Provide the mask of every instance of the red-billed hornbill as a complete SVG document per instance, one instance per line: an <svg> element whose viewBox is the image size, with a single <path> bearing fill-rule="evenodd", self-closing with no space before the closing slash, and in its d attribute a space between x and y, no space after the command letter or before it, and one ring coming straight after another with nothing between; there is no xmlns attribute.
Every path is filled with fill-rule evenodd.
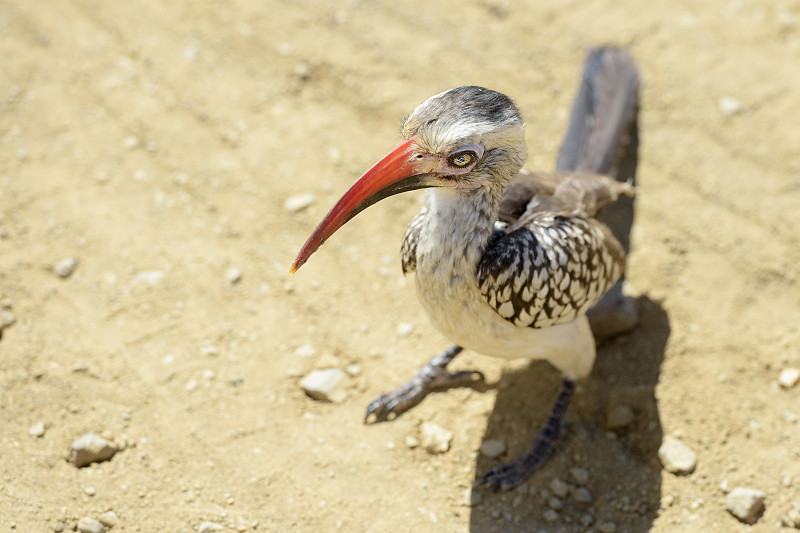
<svg viewBox="0 0 800 533"><path fill-rule="evenodd" d="M573 109L572 127L577 132L566 140L560 159L575 172L533 173L521 170L527 156L523 119L513 101L499 92L473 86L456 88L431 97L416 108L402 125L403 142L366 172L337 203L310 236L291 267L294 273L337 229L367 207L394 194L429 187L425 206L412 220L403 238L401 253L403 273L416 273L417 294L432 323L456 345L431 361L408 383L375 399L367 409L367 420L383 421L399 415L421 401L431 390L465 383L483 376L477 371L446 372L447 365L464 347L492 357L545 359L563 373L563 381L551 415L526 454L483 475L477 484L507 489L519 483L545 461L559 433L561 421L577 380L589 375L595 358L595 342L586 314L620 278L625 264L625 251L606 225L595 218L599 210L622 195L633 195L632 185L590 172L608 170L624 139L625 129L636 117L638 78L634 62L624 51L603 47L589 53L581 91Z"/></svg>

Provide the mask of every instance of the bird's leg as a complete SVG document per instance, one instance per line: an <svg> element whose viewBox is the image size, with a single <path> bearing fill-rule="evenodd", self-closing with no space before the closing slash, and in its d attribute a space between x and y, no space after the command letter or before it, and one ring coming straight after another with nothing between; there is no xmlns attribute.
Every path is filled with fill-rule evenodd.
<svg viewBox="0 0 800 533"><path fill-rule="evenodd" d="M432 391L468 385L485 381L482 373L478 371L460 371L449 374L446 370L447 365L464 349L458 345L454 345L446 351L430 360L419 372L415 377L405 384L374 399L367 408L365 419L365 423L387 421L395 418L418 404Z"/></svg>
<svg viewBox="0 0 800 533"><path fill-rule="evenodd" d="M521 483L536 469L544 464L559 437L563 417L575 387L575 381L568 379L563 379L557 399L545 425L535 438L528 452L510 463L503 464L488 471L474 484L478 486L485 486L495 489L510 489Z"/></svg>

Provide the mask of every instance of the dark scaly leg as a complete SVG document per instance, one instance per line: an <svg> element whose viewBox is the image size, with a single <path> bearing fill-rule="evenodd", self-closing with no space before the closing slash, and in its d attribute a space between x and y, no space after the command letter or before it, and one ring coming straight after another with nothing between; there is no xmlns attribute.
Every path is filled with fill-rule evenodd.
<svg viewBox="0 0 800 533"><path fill-rule="evenodd" d="M464 349L454 344L452 347L429 361L414 378L405 384L374 399L369 405L366 412L365 423L387 421L395 418L418 404L431 392L461 386L465 386L484 381L484 375L478 371L460 371L449 374L446 370L447 365Z"/></svg>
<svg viewBox="0 0 800 533"><path fill-rule="evenodd" d="M510 489L521 483L536 469L544 464L558 439L560 433L562 420L575 387L575 381L568 379L563 379L558 396L546 423L534 440L529 451L512 462L500 465L487 472L476 481L475 486L483 486L495 489Z"/></svg>

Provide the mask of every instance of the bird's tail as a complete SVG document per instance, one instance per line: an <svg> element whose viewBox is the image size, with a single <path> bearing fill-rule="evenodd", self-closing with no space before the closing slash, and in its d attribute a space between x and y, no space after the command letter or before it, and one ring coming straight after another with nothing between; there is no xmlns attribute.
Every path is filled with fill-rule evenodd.
<svg viewBox="0 0 800 533"><path fill-rule="evenodd" d="M632 170L635 174L638 139L637 117L639 104L639 73L633 58L624 49L608 46L589 49L583 70L581 83L573 104L568 130L559 152L556 167L556 171L579 171L611 175L622 181L632 178L634 174L620 175L622 171L631 172L623 167L624 158L633 156L634 160Z"/></svg>
<svg viewBox="0 0 800 533"><path fill-rule="evenodd" d="M638 158L638 119L640 78L635 62L629 53L619 47L601 46L588 51L578 92L574 100L568 129L558 155L556 171L576 171L603 174L634 185ZM627 251L630 231L633 220L633 199L625 199L604 209L603 219Z"/></svg>

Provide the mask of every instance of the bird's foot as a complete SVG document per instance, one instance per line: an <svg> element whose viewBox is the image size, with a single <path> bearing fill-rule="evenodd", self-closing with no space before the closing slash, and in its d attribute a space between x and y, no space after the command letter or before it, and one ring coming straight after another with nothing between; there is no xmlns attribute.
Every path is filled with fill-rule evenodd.
<svg viewBox="0 0 800 533"><path fill-rule="evenodd" d="M556 430L554 435L546 435L548 428L544 428L536 438L529 452L508 463L501 464L482 475L475 483L475 487L485 487L495 490L508 490L515 487L527 479L532 472L544 464L549 456L558 437L559 430Z"/></svg>
<svg viewBox="0 0 800 533"><path fill-rule="evenodd" d="M575 382L569 379L563 379L558 397L545 425L535 438L528 452L515 460L498 466L488 471L475 482L475 487L486 487L496 490L508 490L522 483L535 470L542 466L546 461L559 438L562 420L575 386Z"/></svg>
<svg viewBox="0 0 800 533"><path fill-rule="evenodd" d="M365 423L374 423L392 420L417 405L431 392L455 387L468 386L484 382L484 375L478 371L460 371L449 374L446 370L446 366L463 348L454 345L452 348L433 359L423 367L413 379L401 386L377 397L370 403L366 410Z"/></svg>

